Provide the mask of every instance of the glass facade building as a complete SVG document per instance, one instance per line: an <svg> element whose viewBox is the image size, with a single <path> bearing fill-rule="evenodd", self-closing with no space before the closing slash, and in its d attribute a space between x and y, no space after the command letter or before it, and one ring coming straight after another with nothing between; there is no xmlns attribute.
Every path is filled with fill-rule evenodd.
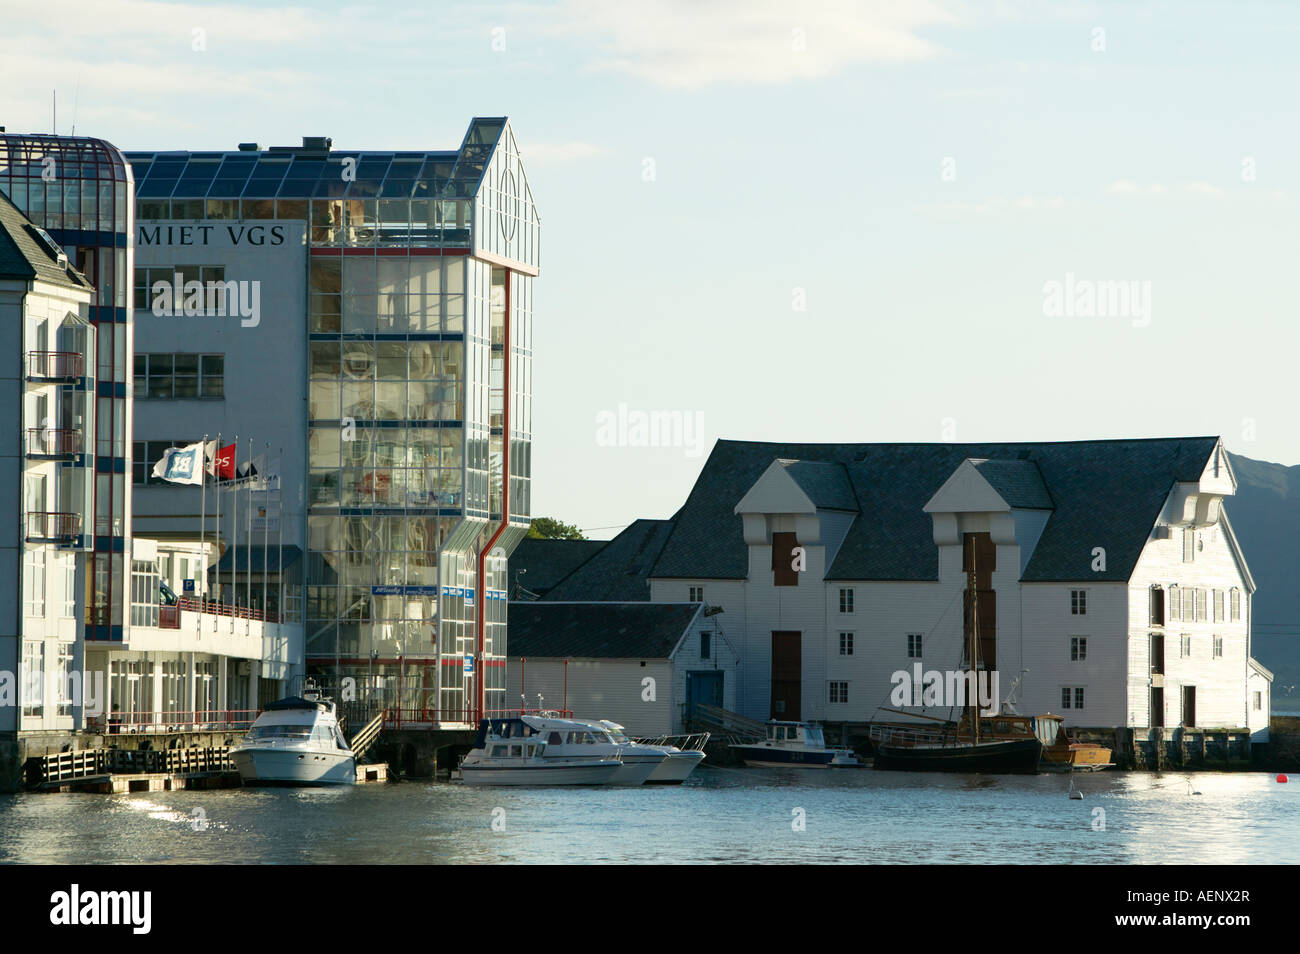
<svg viewBox="0 0 1300 954"><path fill-rule="evenodd" d="M133 173L122 152L107 142L93 138L9 134L0 129L0 190L37 225L47 232L95 288L88 317L95 336L96 365L70 386L94 392L94 445L84 449L83 461L93 461L93 518L80 525L76 545L88 551L86 640L122 642L130 628L125 583L130 550L132 393L132 313L127 300L133 268ZM57 426L73 432L76 418L86 422L88 415L75 415ZM83 466L79 460L61 466Z"/></svg>
<svg viewBox="0 0 1300 954"><path fill-rule="evenodd" d="M539 221L511 128L504 118L474 118L459 149L430 152L335 151L327 138L304 138L302 147L241 147L239 151L133 153L138 219L143 223L189 223L217 228L274 222L302 224L306 245L306 275L277 278L304 283L306 307L290 345L306 352L304 431L308 457L302 493L305 551L303 594L307 671L347 699L350 678L357 698L404 710L411 720L465 723L485 709L505 709L506 560L530 522L533 279L539 274ZM275 385L245 381L227 356L226 389Z"/></svg>

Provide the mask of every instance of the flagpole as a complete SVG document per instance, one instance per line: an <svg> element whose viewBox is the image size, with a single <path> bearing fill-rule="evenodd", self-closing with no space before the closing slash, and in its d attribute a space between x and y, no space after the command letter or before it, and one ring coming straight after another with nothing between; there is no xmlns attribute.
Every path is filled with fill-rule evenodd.
<svg viewBox="0 0 1300 954"><path fill-rule="evenodd" d="M269 442L265 442L264 462L262 475L264 491L263 538L263 603L262 608L264 624L269 618L268 592L269 584L268 578L269 566L268 552L269 548L269 485L266 475L269 471Z"/></svg>
<svg viewBox="0 0 1300 954"><path fill-rule="evenodd" d="M277 468L277 567L279 594L277 609L277 616L279 621L284 622L284 580L282 555L283 527L283 517L282 508L283 502L282 481L278 473L283 467L283 448L279 448L280 462Z"/></svg>
<svg viewBox="0 0 1300 954"><path fill-rule="evenodd" d="M217 552L219 565L220 547L220 539L222 530L221 521L221 489L220 485L221 473L220 459L222 443L221 432L218 432L217 444L218 445L214 459L214 490L216 498L216 532L214 548ZM205 552L205 588L207 584L207 569L206 564L207 556ZM219 587L219 567L216 576ZM218 616L220 612L220 606L218 602ZM214 621L214 630L216 625Z"/></svg>
<svg viewBox="0 0 1300 954"><path fill-rule="evenodd" d="M249 610L248 619L251 628L251 596L252 574L251 551L252 527L252 508L253 504L252 493L253 452L254 445L250 436L249 441L248 482L248 497L246 511L246 600Z"/></svg>
<svg viewBox="0 0 1300 954"><path fill-rule="evenodd" d="M206 589L206 560L207 556L205 542L206 496L206 480L207 472L206 449L208 441L208 434L204 433L200 456L201 468L201 514L200 537L200 563L204 570L204 581ZM182 582L182 592L184 586Z"/></svg>

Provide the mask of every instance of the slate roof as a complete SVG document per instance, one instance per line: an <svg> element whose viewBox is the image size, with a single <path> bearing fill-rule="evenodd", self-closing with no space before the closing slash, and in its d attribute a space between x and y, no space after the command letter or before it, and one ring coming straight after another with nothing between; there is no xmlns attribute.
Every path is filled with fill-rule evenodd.
<svg viewBox="0 0 1300 954"><path fill-rule="evenodd" d="M509 575L512 598L533 599L526 593L520 592L516 595L515 585L542 598L561 580L607 545L608 541L572 540L525 538L516 547L509 557ZM519 570L527 570L521 576Z"/></svg>
<svg viewBox="0 0 1300 954"><path fill-rule="evenodd" d="M509 653L510 657L587 658L668 658L703 605L697 603L599 602L511 601L508 609Z"/></svg>
<svg viewBox="0 0 1300 954"><path fill-rule="evenodd" d="M841 463L858 499L859 511L827 575L829 580L937 580L937 550L932 537L932 519L921 508L966 458L1034 462L1054 508L1021 579L1031 582L1079 580L1118 581L1128 580L1173 483L1198 480L1218 441L1216 437L1033 443L945 444L791 444L718 440L674 525L650 576L661 578L702 579L744 579L748 571L748 554L735 506L774 458ZM1106 571L1092 572L1094 547L1106 548ZM1024 487L1025 500L1038 495Z"/></svg>
<svg viewBox="0 0 1300 954"><path fill-rule="evenodd" d="M548 591L546 598L552 600L587 601L637 601L650 599L649 577L672 528L672 520L638 519L586 561Z"/></svg>
<svg viewBox="0 0 1300 954"><path fill-rule="evenodd" d="M1031 460L985 460L973 462L974 467L1011 508L1036 509L1053 509L1052 498L1043 482L1041 474L1036 463Z"/></svg>
<svg viewBox="0 0 1300 954"><path fill-rule="evenodd" d="M0 279L37 280L62 287L88 290L92 287L88 279L68 263L60 264L56 255L46 244L37 228L8 198L4 193L0 191Z"/></svg>
<svg viewBox="0 0 1300 954"><path fill-rule="evenodd" d="M798 460L794 461L781 461L782 466L818 509L824 509L857 512L858 504L846 471L842 464L817 461Z"/></svg>

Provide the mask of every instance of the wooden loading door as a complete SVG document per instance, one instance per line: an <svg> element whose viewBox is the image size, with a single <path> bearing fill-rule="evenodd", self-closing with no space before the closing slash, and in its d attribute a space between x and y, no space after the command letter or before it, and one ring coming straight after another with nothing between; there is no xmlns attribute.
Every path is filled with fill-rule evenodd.
<svg viewBox="0 0 1300 954"><path fill-rule="evenodd" d="M801 719L801 631L772 631L771 693L771 719L798 721Z"/></svg>

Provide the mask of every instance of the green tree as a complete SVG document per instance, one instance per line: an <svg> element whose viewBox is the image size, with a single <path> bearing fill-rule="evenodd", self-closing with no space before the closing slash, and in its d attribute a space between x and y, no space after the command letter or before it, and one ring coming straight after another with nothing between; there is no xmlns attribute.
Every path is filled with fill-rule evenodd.
<svg viewBox="0 0 1300 954"><path fill-rule="evenodd" d="M533 518L527 537L532 538L572 540L585 540L586 538L577 527L548 517Z"/></svg>

